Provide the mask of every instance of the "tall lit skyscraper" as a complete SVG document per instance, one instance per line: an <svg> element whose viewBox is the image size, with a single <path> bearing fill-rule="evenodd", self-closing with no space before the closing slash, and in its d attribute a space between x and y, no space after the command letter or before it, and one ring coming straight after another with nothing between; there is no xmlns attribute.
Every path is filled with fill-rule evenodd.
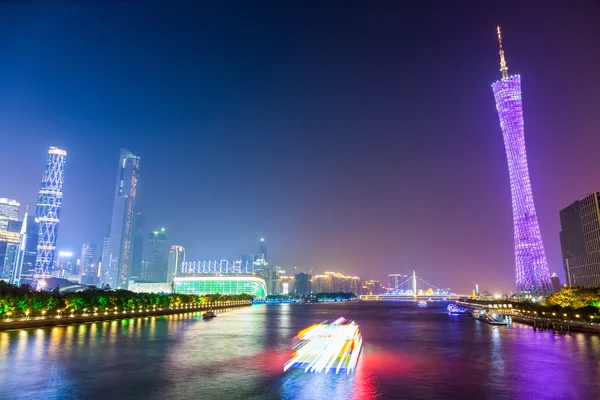
<svg viewBox="0 0 600 400"><path fill-rule="evenodd" d="M173 278L177 273L181 273L182 269L181 270L182 265L185 261L185 250L183 246L172 245L169 254L168 268L167 275L167 283L173 283Z"/></svg>
<svg viewBox="0 0 600 400"><path fill-rule="evenodd" d="M134 210L138 186L140 158L125 149L121 149L116 182L108 247L108 263L103 268L103 283L113 288L127 288L131 273L132 257L132 239Z"/></svg>
<svg viewBox="0 0 600 400"><path fill-rule="evenodd" d="M94 285L97 283L98 271L98 263L100 259L100 248L97 244L89 243L84 243L82 247L81 256L80 266L80 270L85 278L85 280L82 276L82 283L89 285Z"/></svg>
<svg viewBox="0 0 600 400"><path fill-rule="evenodd" d="M37 254L37 250L39 231L39 225L34 215L28 215L27 210L22 222L21 237L21 241L19 253L19 257L12 280L15 283L20 285L25 284L34 285L34 280Z"/></svg>
<svg viewBox="0 0 600 400"><path fill-rule="evenodd" d="M50 147L39 193L36 211L36 219L39 225L36 265L36 273L44 275L50 275L54 261L62 201L62 190L63 186L67 151L54 147Z"/></svg>
<svg viewBox="0 0 600 400"><path fill-rule="evenodd" d="M0 231L9 231L8 227L9 221L18 221L18 216L20 204L17 201L5 198L0 198Z"/></svg>
<svg viewBox="0 0 600 400"><path fill-rule="evenodd" d="M167 269L166 238L165 227L159 227L149 234L149 245L148 264L142 277L143 280L154 282L167 282Z"/></svg>
<svg viewBox="0 0 600 400"><path fill-rule="evenodd" d="M258 244L258 257L266 261L267 259L267 243L265 238L263 237L261 237Z"/></svg>
<svg viewBox="0 0 600 400"><path fill-rule="evenodd" d="M133 222L132 249L132 265L130 277L132 279L139 279L142 275L142 270L143 252L145 236L144 234L145 220L144 215L140 212L136 212L134 218Z"/></svg>
<svg viewBox="0 0 600 400"><path fill-rule="evenodd" d="M521 93L520 75L509 76L502 45L502 38L499 26L497 31L500 48L500 60L502 79L496 82L492 86L505 144L509 170L513 213L517 292L521 295L529 294L534 295L546 295L552 292L549 272L533 198L528 168L524 132L524 126Z"/></svg>

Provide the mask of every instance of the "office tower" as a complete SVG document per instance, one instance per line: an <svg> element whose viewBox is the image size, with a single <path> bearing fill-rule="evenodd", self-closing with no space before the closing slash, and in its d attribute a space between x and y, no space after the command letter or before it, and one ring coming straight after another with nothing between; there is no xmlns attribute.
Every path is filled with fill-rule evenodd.
<svg viewBox="0 0 600 400"><path fill-rule="evenodd" d="M388 274L389 286L390 291L398 290L402 284L403 283L407 280L408 280L408 275L404 274L398 274L394 273L396 274Z"/></svg>
<svg viewBox="0 0 600 400"><path fill-rule="evenodd" d="M502 76L501 80L495 82L492 86L504 140L508 164L512 199L516 270L516 287L519 295L548 295L551 291L550 276L534 203L527 162L521 94L521 83L519 75L509 76L503 50L501 33L499 26L497 30L500 49L500 61Z"/></svg>
<svg viewBox="0 0 600 400"><path fill-rule="evenodd" d="M80 262L80 270L85 278L85 280L82 276L82 284L91 285L96 285L98 276L98 263L100 259L100 249L97 244L89 243L84 243L82 247Z"/></svg>
<svg viewBox="0 0 600 400"><path fill-rule="evenodd" d="M5 198L0 198L0 231L9 231L8 225L10 221L18 221L18 216L20 204L17 201Z"/></svg>
<svg viewBox="0 0 600 400"><path fill-rule="evenodd" d="M310 274L303 273L295 274L295 283L294 281L295 291L296 295L300 295L301 296L305 295L310 294L311 290L311 278L312 278Z"/></svg>
<svg viewBox="0 0 600 400"><path fill-rule="evenodd" d="M263 237L261 237L258 243L258 258L262 259L266 261L267 259L267 243L265 238Z"/></svg>
<svg viewBox="0 0 600 400"><path fill-rule="evenodd" d="M80 273L79 267L76 262L73 252L69 251L58 251L55 268L54 266L53 271L53 276L60 278L65 278L70 275L79 275Z"/></svg>
<svg viewBox="0 0 600 400"><path fill-rule="evenodd" d="M132 265L130 277L132 279L139 279L142 275L142 269L143 253L145 237L144 232L145 224L145 220L144 215L140 212L136 212L133 220L132 259Z"/></svg>
<svg viewBox="0 0 600 400"><path fill-rule="evenodd" d="M367 295L379 295L383 293L384 292L381 285L380 281L372 280L368 281L365 281L363 285L363 289L362 294Z"/></svg>
<svg viewBox="0 0 600 400"><path fill-rule="evenodd" d="M556 273L553 273L551 276L552 287L553 289L553 293L557 293L561 291L562 290L562 286L560 282L560 279Z"/></svg>
<svg viewBox="0 0 600 400"><path fill-rule="evenodd" d="M145 273L142 277L143 280L154 282L167 282L167 269L166 238L165 227L159 227L149 234L149 243L148 264Z"/></svg>
<svg viewBox="0 0 600 400"><path fill-rule="evenodd" d="M569 286L600 287L600 192L594 192L568 206L559 213L561 225L560 238L563 262L568 287Z"/></svg>
<svg viewBox="0 0 600 400"><path fill-rule="evenodd" d="M129 279L131 275L132 257L132 240L134 212L139 176L140 158L125 149L121 149L117 174L108 247L108 257L107 264L103 269L102 282L112 288L127 288Z"/></svg>
<svg viewBox="0 0 600 400"><path fill-rule="evenodd" d="M37 252L39 229L39 225L34 215L28 215L27 210L22 222L21 233L21 241L19 251L19 257L17 263L17 268L15 268L12 280L14 283L19 285L24 284L34 285L34 279L36 267Z"/></svg>
<svg viewBox="0 0 600 400"><path fill-rule="evenodd" d="M15 270L18 264L18 258L19 248L21 241L21 236L20 232L11 232L4 230L0 230L0 279L9 283L15 283L14 280Z"/></svg>
<svg viewBox="0 0 600 400"><path fill-rule="evenodd" d="M185 250L183 246L172 245L169 254L168 268L167 275L167 281L170 285L173 281L173 277L178 274L182 272L182 265L185 261Z"/></svg>
<svg viewBox="0 0 600 400"><path fill-rule="evenodd" d="M54 261L62 201L63 194L62 191L63 186L67 151L54 147L50 147L39 193L36 211L36 216L39 226L37 251L36 262L36 273L48 276L51 272Z"/></svg>

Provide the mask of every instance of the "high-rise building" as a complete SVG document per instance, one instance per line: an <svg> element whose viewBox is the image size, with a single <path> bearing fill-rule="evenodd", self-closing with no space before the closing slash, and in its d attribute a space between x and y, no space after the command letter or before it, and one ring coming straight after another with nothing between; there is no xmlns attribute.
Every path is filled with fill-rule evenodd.
<svg viewBox="0 0 600 400"><path fill-rule="evenodd" d="M266 261L267 259L267 243L265 238L263 237L262 236L259 240L258 245L258 258L262 259Z"/></svg>
<svg viewBox="0 0 600 400"><path fill-rule="evenodd" d="M185 250L183 246L172 245L169 254L168 268L167 275L167 281L170 285L173 281L173 277L178 274L182 272L182 266L185 261Z"/></svg>
<svg viewBox="0 0 600 400"><path fill-rule="evenodd" d="M121 149L117 174L108 247L108 263L103 269L102 279L103 283L113 288L127 288L129 279L131 275L132 259L132 238L134 213L139 177L140 158L125 149Z"/></svg>
<svg viewBox="0 0 600 400"><path fill-rule="evenodd" d="M15 200L4 198L0 198L0 231L9 231L8 224L9 226L9 221L18 221L18 216L20 204Z"/></svg>
<svg viewBox="0 0 600 400"><path fill-rule="evenodd" d="M569 286L600 287L600 192L594 192L568 206L559 212L561 224L560 238L563 262L568 287Z"/></svg>
<svg viewBox="0 0 600 400"><path fill-rule="evenodd" d="M39 193L36 211L36 219L39 225L38 240L36 262L36 273L47 276L50 274L54 261L63 194L62 190L63 186L67 152L64 150L54 147L50 147Z"/></svg>
<svg viewBox="0 0 600 400"><path fill-rule="evenodd" d="M409 279L408 275L404 274L399 274L393 273L395 274L388 274L389 284L389 289L393 291L398 290L405 281Z"/></svg>
<svg viewBox="0 0 600 400"><path fill-rule="evenodd" d="M132 279L139 279L142 275L142 269L143 253L145 237L144 231L145 225L145 220L144 216L141 212L137 212L134 217L133 224L133 234L132 263L132 267L130 277Z"/></svg>
<svg viewBox="0 0 600 400"><path fill-rule="evenodd" d="M310 274L303 273L299 273L295 275L295 280L294 284L295 288L295 294L300 296L310 294L311 292L311 280L312 278Z"/></svg>
<svg viewBox="0 0 600 400"><path fill-rule="evenodd" d="M142 277L142 280L154 282L167 282L167 271L168 265L167 261L166 240L166 233L164 227L159 227L149 234L149 241L148 264L145 273Z"/></svg>
<svg viewBox="0 0 600 400"><path fill-rule="evenodd" d="M21 236L19 232L12 232L1 230L0 233L0 280L2 280L11 283L16 283L13 281L18 262L19 247L21 242Z"/></svg>
<svg viewBox="0 0 600 400"><path fill-rule="evenodd" d="M72 251L62 250L64 251L58 251L56 261L56 265L53 269L53 277L64 278L69 275L80 275L80 269Z"/></svg>
<svg viewBox="0 0 600 400"><path fill-rule="evenodd" d="M98 264L100 260L100 249L97 244L89 243L84 243L82 247L81 255L80 268L81 272L85 278L85 280L82 276L82 283L89 285L96 285L98 277Z"/></svg>
<svg viewBox="0 0 600 400"><path fill-rule="evenodd" d="M372 280L368 281L363 282L363 290L361 294L368 295L379 295L383 293L384 292L382 287L380 281Z"/></svg>
<svg viewBox="0 0 600 400"><path fill-rule="evenodd" d="M559 276L555 273L554 272L551 276L552 287L553 289L553 293L557 293L561 291L562 289L562 285L561 285Z"/></svg>
<svg viewBox="0 0 600 400"><path fill-rule="evenodd" d="M504 140L509 169L513 214L516 272L516 287L519 295L546 295L552 292L550 276L534 203L527 162L524 129L523 113L521 95L521 81L519 75L509 76L502 45L502 38L499 26L497 30L500 47L500 60L502 79L495 82L492 86Z"/></svg>
<svg viewBox="0 0 600 400"><path fill-rule="evenodd" d="M98 281L100 282L102 281L102 277L106 275L104 273L105 267L106 269L109 264L109 237L105 237L103 241L102 250L100 258L100 260L98 268Z"/></svg>
<svg viewBox="0 0 600 400"><path fill-rule="evenodd" d="M17 267L14 271L12 281L16 284L25 284L34 285L34 279L36 268L37 248L38 244L39 226L34 215L28 215L27 210L23 219L21 231L21 240L19 252L19 258L17 263Z"/></svg>

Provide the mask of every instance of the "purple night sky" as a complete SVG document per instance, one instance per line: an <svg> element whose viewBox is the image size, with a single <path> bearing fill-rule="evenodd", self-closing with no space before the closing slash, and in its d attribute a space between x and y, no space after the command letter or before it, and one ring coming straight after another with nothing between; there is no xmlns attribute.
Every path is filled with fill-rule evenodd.
<svg viewBox="0 0 600 400"><path fill-rule="evenodd" d="M34 206L49 145L68 150L64 197L58 247L80 251L82 242L100 242L108 229L119 149L124 147L141 157L140 207L147 216L148 229L160 224L167 227L169 244L184 245L190 260L231 258L254 250L258 236L268 236L270 263L335 271L383 280L386 273L415 271L428 282L468 293L477 282L482 290L510 290L514 288L514 251L510 187L505 151L491 86L500 76L495 26L501 24L509 73L521 75L526 139L531 182L550 270L564 278L559 242L559 210L590 192L600 190L600 177L596 166L600 121L600 6L593 0L572 1L505 1L501 3L422 1L406 2L349 2L344 9L332 3L310 7L304 2L180 2L106 1L0 2L0 128L2 156L0 160L0 195Z"/></svg>

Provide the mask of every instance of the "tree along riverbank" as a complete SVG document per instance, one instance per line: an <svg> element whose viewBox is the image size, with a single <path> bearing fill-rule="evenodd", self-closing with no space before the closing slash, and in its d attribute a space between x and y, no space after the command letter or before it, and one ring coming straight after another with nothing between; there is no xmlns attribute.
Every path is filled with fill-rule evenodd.
<svg viewBox="0 0 600 400"><path fill-rule="evenodd" d="M210 310L217 311L221 310L225 311L237 308L252 306L252 300L238 300L236 301L227 301L211 303L205 303L200 305L192 306L183 305L165 309L151 309L139 311L116 311L110 312L106 311L101 313L96 312L88 314L76 315L27 317L18 319L6 320L0 320L0 330L23 329L39 327L74 324L103 321L153 316L160 316L187 313L192 313Z"/></svg>

